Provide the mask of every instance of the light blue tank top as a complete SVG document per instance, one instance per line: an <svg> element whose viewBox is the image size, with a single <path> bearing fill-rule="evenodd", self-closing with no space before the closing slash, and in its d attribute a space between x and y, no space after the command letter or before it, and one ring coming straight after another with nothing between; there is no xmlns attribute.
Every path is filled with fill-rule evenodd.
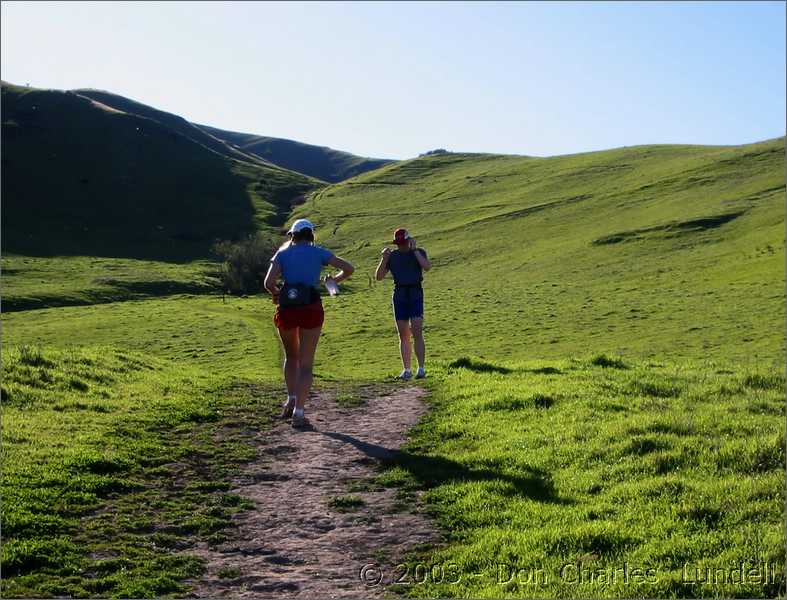
<svg viewBox="0 0 787 600"><path fill-rule="evenodd" d="M279 264L285 283L311 285L315 287L319 286L320 275L322 267L327 264L334 255L328 250L318 245L302 244L292 244L285 248L278 250L270 261Z"/></svg>

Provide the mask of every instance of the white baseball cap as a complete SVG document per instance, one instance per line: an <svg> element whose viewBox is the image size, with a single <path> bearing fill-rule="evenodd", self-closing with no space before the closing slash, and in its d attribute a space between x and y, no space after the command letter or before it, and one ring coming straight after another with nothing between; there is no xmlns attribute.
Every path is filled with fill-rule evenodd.
<svg viewBox="0 0 787 600"><path fill-rule="evenodd" d="M298 232L305 229L309 229L314 230L314 226L309 220L305 219L297 219L291 226L287 233L290 234Z"/></svg>

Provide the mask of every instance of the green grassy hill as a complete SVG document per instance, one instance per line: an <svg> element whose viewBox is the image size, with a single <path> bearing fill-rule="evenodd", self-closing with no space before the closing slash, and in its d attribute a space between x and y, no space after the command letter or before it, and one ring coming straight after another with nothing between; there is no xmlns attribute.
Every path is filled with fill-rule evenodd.
<svg viewBox="0 0 787 600"><path fill-rule="evenodd" d="M295 213L321 225L321 242L361 266L344 293L332 302L320 360L338 381L365 372L369 378L395 373L399 367L390 307L391 282L375 283L371 277L380 252L396 227L406 227L429 253L434 268L425 276L427 350L434 412L415 430L406 455L381 477L382 484L398 487L405 503L419 492L448 535L447 547L416 553L412 564L449 565L460 577L434 577L405 591L411 597L771 597L784 595L784 506L785 138L736 147L646 146L547 158L458 154L428 157L393 165L314 193ZM739 584L702 575L715 568L726 574L741 564L770 563L777 573L768 580ZM649 581L620 578L623 566L655 570Z"/></svg>
<svg viewBox="0 0 787 600"><path fill-rule="evenodd" d="M3 83L2 162L2 242L4 254L51 255L80 255L168 259L204 257L215 238L233 239L266 226L279 225L294 198L323 184L315 180L236 153L215 139L212 148L184 129L183 123L171 123L121 111L72 92L31 89ZM225 149L224 153L216 151L216 144Z"/></svg>
<svg viewBox="0 0 787 600"><path fill-rule="evenodd" d="M784 597L785 428L784 411L785 140L779 139L737 147L645 146L550 158L449 154L396 163L314 192L288 218L306 216L318 223L317 241L354 263L357 269L338 297L325 299L326 321L316 359L317 388L348 393L399 372L398 351L390 308L391 283L371 281L379 254L396 227L408 227L435 265L425 278L429 402L433 410L412 433L409 444L369 486L396 487L403 511L421 501L443 530L444 545L417 549L411 564L437 565L422 582L399 590L410 597ZM94 281L116 270L125 287L149 285L153 296L78 306L50 306L4 314L3 563L6 595L17 597L76 596L152 597L186 593L180 582L200 572L201 564L187 553L196 543L220 544L233 534L227 522L245 503L228 492L230 475L248 455L249 439L264 432L281 396L281 351L271 320L274 307L267 297L229 298L194 291L204 273L198 261L184 264L62 256L5 260L2 285L28 297L71 298L70 281ZM767 581L705 581L700 573L766 564L772 569ZM654 574L626 580L622 565Z"/></svg>
<svg viewBox="0 0 787 600"><path fill-rule="evenodd" d="M784 138L738 147L647 146L548 158L456 154L423 158L393 165L317 192L297 211L322 225L322 242L347 254L371 274L381 248L396 227L406 227L429 252L435 267L427 276L428 320L433 358L450 359L469 344L474 354L496 361L537 356L555 358L588 351L611 352L636 357L732 358L740 361L781 363L784 358L784 322L785 156ZM353 281L352 306L369 319L353 314L351 331L366 331L376 353L386 348L388 323L379 323L373 308L385 305L389 285L368 286L360 273Z"/></svg>
<svg viewBox="0 0 787 600"><path fill-rule="evenodd" d="M332 183L339 182L392 163L392 160L360 157L349 153L322 146L317 146L291 140L227 131L203 125L198 125L210 135L234 145L244 152L291 170L299 172Z"/></svg>

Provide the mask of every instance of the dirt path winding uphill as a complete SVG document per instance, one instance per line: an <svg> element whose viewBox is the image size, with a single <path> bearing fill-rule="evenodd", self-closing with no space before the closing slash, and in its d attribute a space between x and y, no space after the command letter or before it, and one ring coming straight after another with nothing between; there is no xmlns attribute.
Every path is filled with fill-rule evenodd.
<svg viewBox="0 0 787 600"><path fill-rule="evenodd" d="M387 576L402 554L417 544L437 542L439 535L430 521L414 505L405 513L396 508L395 489L347 492L352 484L372 477L379 461L391 457L404 441L406 433L426 411L421 388L407 387L390 395L367 399L360 407L344 408L322 394L314 395L306 409L313 428L299 431L284 422L257 437L261 457L236 478L234 492L255 502L257 508L237 514L233 540L211 549L204 545L188 552L207 559L206 575L194 585L189 597L273 597L344 598L382 596L384 585L366 585L358 573L368 563L380 564ZM363 504L343 513L330 504L333 498L348 496L363 499Z"/></svg>

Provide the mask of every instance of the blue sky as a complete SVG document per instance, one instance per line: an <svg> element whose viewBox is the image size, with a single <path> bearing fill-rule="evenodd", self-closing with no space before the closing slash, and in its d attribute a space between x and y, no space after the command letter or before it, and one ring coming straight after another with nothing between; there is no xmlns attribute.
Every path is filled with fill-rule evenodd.
<svg viewBox="0 0 787 600"><path fill-rule="evenodd" d="M181 115L192 121L232 130L289 138L378 157L408 158L439 146L456 151L498 152L545 156L651 143L740 144L785 135L785 2L574 2L338 3L210 2L2 2L1 76L12 83L59 89L86 87L105 89Z"/></svg>

